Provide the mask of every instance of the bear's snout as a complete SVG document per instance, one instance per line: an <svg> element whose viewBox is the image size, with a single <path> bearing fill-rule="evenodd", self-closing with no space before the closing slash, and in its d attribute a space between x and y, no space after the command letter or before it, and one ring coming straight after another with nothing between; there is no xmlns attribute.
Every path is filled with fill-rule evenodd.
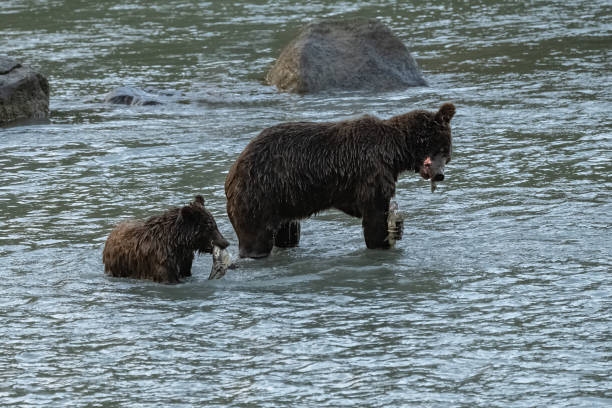
<svg viewBox="0 0 612 408"><path fill-rule="evenodd" d="M440 155L436 155L433 159L428 156L423 162L419 172L422 178L426 180L430 180L434 182L443 181L445 177L444 174L444 167L446 160L445 156Z"/></svg>
<svg viewBox="0 0 612 408"><path fill-rule="evenodd" d="M229 245L229 243L218 231L215 235L214 239L212 241L213 245L216 246L221 247L219 248L224 249L228 247Z"/></svg>

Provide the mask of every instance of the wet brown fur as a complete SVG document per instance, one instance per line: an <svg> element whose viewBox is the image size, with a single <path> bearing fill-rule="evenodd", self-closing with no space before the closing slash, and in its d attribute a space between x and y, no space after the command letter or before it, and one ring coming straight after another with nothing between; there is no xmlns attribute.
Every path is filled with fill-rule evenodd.
<svg viewBox="0 0 612 408"><path fill-rule="evenodd" d="M106 242L103 252L103 262L105 266L105 273L109 276L151 280L162 283L177 283L183 278L191 276L191 268L195 251L211 253L213 244L225 248L228 244L219 231L212 215L204 207L204 201L201 196L196 196L195 201L181 208L172 208L160 215L153 216L145 221L133 220L122 222L112 230Z"/></svg>
<svg viewBox="0 0 612 408"><path fill-rule="evenodd" d="M337 208L352 216L363 218L364 235L369 248L388 247L384 242L382 220L388 210L389 200L395 195L395 184L400 173L407 170L420 171L426 157L444 151L449 158L452 144L450 122L455 112L454 104L446 103L436 112L417 110L385 120L370 116L340 122L320 123L301 122L281 124L265 129L248 144L229 171L225 184L228 214L240 241L240 256L265 257L271 249L274 236L294 220L302 219L329 208Z"/></svg>

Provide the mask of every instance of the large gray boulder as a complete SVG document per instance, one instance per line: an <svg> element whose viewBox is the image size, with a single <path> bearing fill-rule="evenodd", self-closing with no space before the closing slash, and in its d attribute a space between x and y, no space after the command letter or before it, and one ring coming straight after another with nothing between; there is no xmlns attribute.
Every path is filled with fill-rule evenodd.
<svg viewBox="0 0 612 408"><path fill-rule="evenodd" d="M49 85L47 79L42 75L34 71L30 68L6 56L0 55L0 125L19 119L37 119L46 118L49 113Z"/></svg>
<svg viewBox="0 0 612 408"><path fill-rule="evenodd" d="M308 24L292 42L286 46L266 77L267 82L284 92L305 93L313 93L330 90L385 90L402 89L413 86L423 86L427 85L416 62L404 44L383 24L377 20L332 20Z"/></svg>

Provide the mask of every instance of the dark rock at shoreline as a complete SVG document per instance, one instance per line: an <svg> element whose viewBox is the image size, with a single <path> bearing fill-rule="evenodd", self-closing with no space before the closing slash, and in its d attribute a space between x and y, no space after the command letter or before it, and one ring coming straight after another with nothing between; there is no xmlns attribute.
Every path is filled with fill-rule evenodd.
<svg viewBox="0 0 612 408"><path fill-rule="evenodd" d="M388 90L427 85L416 62L404 44L383 24L376 20L332 20L308 24L291 43L286 46L266 77L267 82L284 92L313 93L329 90Z"/></svg>
<svg viewBox="0 0 612 408"><path fill-rule="evenodd" d="M44 76L28 67L6 56L0 55L0 125L21 119L39 119L46 118L49 113L49 93L50 93L48 81Z"/></svg>

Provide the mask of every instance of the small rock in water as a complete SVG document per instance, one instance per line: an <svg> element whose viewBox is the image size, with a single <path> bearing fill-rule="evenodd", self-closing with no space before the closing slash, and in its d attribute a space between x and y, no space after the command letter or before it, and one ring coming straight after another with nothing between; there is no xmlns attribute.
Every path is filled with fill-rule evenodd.
<svg viewBox="0 0 612 408"><path fill-rule="evenodd" d="M222 249L218 246L214 246L212 254L213 256L213 262L210 275L208 279L219 279L224 276L227 270L231 264L231 258L229 253L226 249Z"/></svg>
<svg viewBox="0 0 612 408"><path fill-rule="evenodd" d="M134 87L123 86L115 89L108 93L105 97L105 102L115 104L133 105L137 106L160 105L163 103L158 100L156 96L150 93Z"/></svg>
<svg viewBox="0 0 612 408"><path fill-rule="evenodd" d="M395 245L396 241L401 240L403 233L403 218L399 211L399 207L396 201L391 201L389 207L388 216L387 220L388 226L388 233L387 240L392 248Z"/></svg>

